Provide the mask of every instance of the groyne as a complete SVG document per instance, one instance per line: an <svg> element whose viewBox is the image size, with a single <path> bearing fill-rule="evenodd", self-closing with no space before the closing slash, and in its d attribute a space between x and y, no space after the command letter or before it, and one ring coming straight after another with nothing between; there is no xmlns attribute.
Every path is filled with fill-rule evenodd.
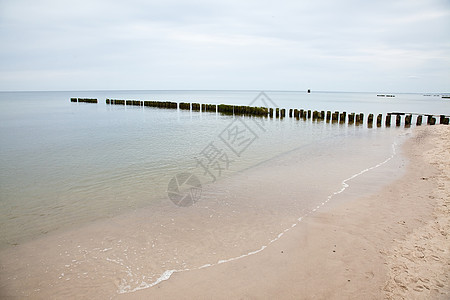
<svg viewBox="0 0 450 300"><path fill-rule="evenodd" d="M294 108L289 109L276 107L267 107L247 106L220 104L207 104L180 102L162 101L148 101L134 100L112 99L106 99L106 105L119 105L130 106L151 107L165 109L176 109L197 112L219 113L225 115L235 115L282 119L287 117L299 120L307 120L311 119L314 122L328 122L358 126L366 124L369 128L382 126L389 127L393 126L398 127L402 126L409 127L413 125L417 126L438 124L449 125L450 116L446 115L435 115L414 113L402 112L393 112L375 115L370 113L366 119L364 113L315 110L310 110ZM71 98L71 102L76 102L97 103L97 99L85 98Z"/></svg>

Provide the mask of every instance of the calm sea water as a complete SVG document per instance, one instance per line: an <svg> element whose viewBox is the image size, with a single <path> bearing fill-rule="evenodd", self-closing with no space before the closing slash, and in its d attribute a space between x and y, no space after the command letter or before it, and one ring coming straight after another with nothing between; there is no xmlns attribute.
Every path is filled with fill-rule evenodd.
<svg viewBox="0 0 450 300"><path fill-rule="evenodd" d="M353 187L346 191L346 197L363 194L397 176L403 162L395 154L403 138L411 134L411 128L374 128L290 119L271 119L225 116L217 114L133 106L105 105L105 98L246 105L263 105L257 91L75 91L71 92L1 92L0 97L0 261L5 272L3 285L11 289L11 295L22 296L69 295L83 290L87 295L102 297L149 287L172 274L173 270L183 271L211 265L260 251L296 223L345 189L347 179L351 178ZM382 98L370 93L267 92L263 100L277 107L371 113L402 112L450 115L450 102L439 97L414 94L397 94L395 98ZM169 182L182 173L194 174L202 184L201 196L196 204L187 208L175 206L168 197ZM99 104L71 103L70 97L99 98ZM238 131L245 131L244 135L232 135ZM46 249L38 254L35 248Z"/></svg>
<svg viewBox="0 0 450 300"><path fill-rule="evenodd" d="M98 91L78 92L0 92L0 226L2 230L0 241L1 247L15 244L60 228L74 226L100 218L110 217L122 212L167 200L167 184L174 175L183 171L196 170L200 175L205 175L195 158L203 151L220 150L225 147L221 135L233 121L233 117L213 114L149 108L111 106L105 105L105 98L151 100L167 100L179 102L221 103L243 105L251 103L260 93L255 91ZM366 135L369 130L364 126L352 127L297 121L288 118L283 120L266 120L262 125L246 119L254 133L255 141L242 155L233 157L230 151L228 161L223 161L214 179L209 173L203 180L216 180L260 163L288 151L323 141L327 143L344 138ZM280 107L371 113L382 113L398 111L439 114L450 114L450 104L439 97L412 94L399 94L394 98L381 98L369 93L338 93L266 92L272 103ZM70 103L69 97L91 97L99 99L99 104ZM254 105L264 105L258 100Z"/></svg>

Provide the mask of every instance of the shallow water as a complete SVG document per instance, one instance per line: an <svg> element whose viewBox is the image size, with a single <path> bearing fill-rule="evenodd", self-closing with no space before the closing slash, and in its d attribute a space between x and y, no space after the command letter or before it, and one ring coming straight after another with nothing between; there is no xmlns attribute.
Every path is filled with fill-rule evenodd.
<svg viewBox="0 0 450 300"><path fill-rule="evenodd" d="M201 267L244 256L267 246L281 234L319 207L345 186L345 180L357 174L377 187L398 175L402 160L392 149L412 130L401 128L371 128L289 119L238 118L214 114L149 108L108 106L103 103L105 97L162 100L245 104L251 102L258 93L250 92L51 92L47 93L1 93L1 109L0 188L1 263L5 270L1 284L22 295L44 295L48 293L61 296L77 288L91 295L94 285L103 296L148 287L173 270L183 270ZM175 175L187 172L195 175L201 182L201 196L194 205L187 207L175 206L167 196L168 184ZM369 95L323 94L315 96L314 109L321 109L321 105L335 103L334 110L348 106L348 111L383 107ZM304 102L311 95L279 92L269 96L281 106L294 103L294 98ZM246 138L232 145L229 134L232 127L248 128ZM69 103L69 97L99 97L101 104ZM198 164L208 159L207 155L217 154L209 173ZM419 101L415 97L407 103L418 109ZM342 101L343 96L353 98L352 102ZM391 111L392 106L386 106L385 111ZM36 254L35 248L44 250Z"/></svg>

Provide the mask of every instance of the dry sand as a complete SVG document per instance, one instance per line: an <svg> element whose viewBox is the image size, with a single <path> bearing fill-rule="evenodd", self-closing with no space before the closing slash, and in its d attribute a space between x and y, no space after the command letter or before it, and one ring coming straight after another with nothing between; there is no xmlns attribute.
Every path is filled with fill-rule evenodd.
<svg viewBox="0 0 450 300"><path fill-rule="evenodd" d="M410 160L406 174L374 195L350 201L338 201L308 217L287 234L260 253L213 267L173 274L171 278L151 288L129 294L119 295L120 299L311 299L450 299L450 244L448 235L450 227L450 149L450 126L429 126L415 129L415 136L404 144L404 152Z"/></svg>

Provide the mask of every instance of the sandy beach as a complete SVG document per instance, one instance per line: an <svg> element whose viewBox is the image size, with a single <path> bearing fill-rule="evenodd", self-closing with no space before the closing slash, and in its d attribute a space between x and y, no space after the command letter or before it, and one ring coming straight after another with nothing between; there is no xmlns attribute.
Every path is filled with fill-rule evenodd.
<svg viewBox="0 0 450 300"><path fill-rule="evenodd" d="M133 293L120 295L120 299L321 299L448 299L450 295L450 244L448 234L450 227L450 183L449 179L450 169L450 126L414 128L414 134L403 146L404 153L409 160L404 176L370 196L350 201L337 201L303 220L298 226L260 253L209 268L173 274L170 279L150 288Z"/></svg>
<svg viewBox="0 0 450 300"><path fill-rule="evenodd" d="M358 299L448 299L450 295L450 245L447 234L450 228L449 193L450 151L450 126L424 126L402 132L405 142L390 159L369 149L364 150L375 165L362 171L356 158L334 149L333 159L340 162L332 167L308 160L299 151L280 157L266 165L242 173L211 186L212 190L223 188L223 199L178 211L165 202L160 210L143 209L71 230L51 233L44 237L0 251L0 298L67 299ZM301 165L326 170L331 174L312 173L300 187L298 163L303 159ZM294 208L299 199L309 205L306 214L300 221L292 217L304 210L300 207L292 215L282 211ZM238 194L229 194L227 188L239 186L240 182L245 182L246 191L240 190ZM181 271L169 272L179 265L178 261L191 263ZM322 203L330 191L339 191L343 185L348 185L329 200ZM334 179L337 173L347 179L341 185ZM262 190L261 184L270 183L258 199L253 196ZM371 144L385 142L375 137ZM153 269L156 277L147 278ZM214 194L204 186L204 193ZM344 171L339 165L349 166ZM160 262L166 262L161 270Z"/></svg>

